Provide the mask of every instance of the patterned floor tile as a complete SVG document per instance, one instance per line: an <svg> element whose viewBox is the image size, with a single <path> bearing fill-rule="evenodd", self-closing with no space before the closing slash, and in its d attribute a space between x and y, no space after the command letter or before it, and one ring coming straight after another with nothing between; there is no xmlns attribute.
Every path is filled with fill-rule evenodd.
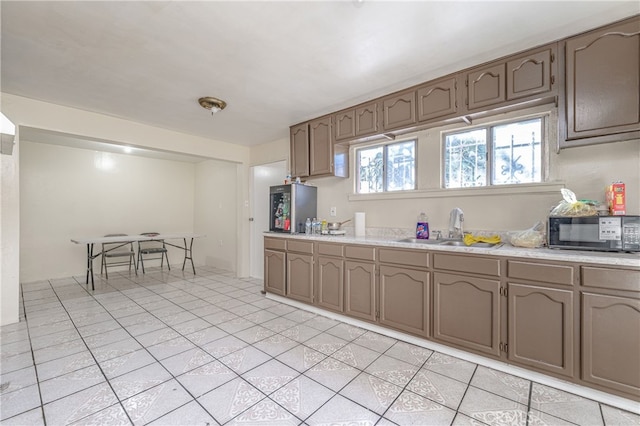
<svg viewBox="0 0 640 426"><path fill-rule="evenodd" d="M136 336L135 339L143 345L146 346L151 346L174 339L180 337L180 334L171 328L169 327L164 327L160 329L152 331L152 332Z"/></svg>
<svg viewBox="0 0 640 426"><path fill-rule="evenodd" d="M218 324L217 323L217 327L230 334L233 334L238 332L249 328L255 326L255 324L248 320L241 317L237 317L229 321Z"/></svg>
<svg viewBox="0 0 640 426"><path fill-rule="evenodd" d="M482 389L515 401L522 404L528 404L529 398L530 381L486 367L478 366L471 381L472 386Z"/></svg>
<svg viewBox="0 0 640 426"><path fill-rule="evenodd" d="M170 380L145 391L123 401L122 404L134 424L145 424L157 419L169 413L179 407L193 400L192 398L176 380Z"/></svg>
<svg viewBox="0 0 640 426"><path fill-rule="evenodd" d="M20 354L1 359L0 362L0 374L7 374L19 370L30 367L34 365L32 353L28 352Z"/></svg>
<svg viewBox="0 0 640 426"><path fill-rule="evenodd" d="M238 374L233 371L220 362L216 360L178 376L176 378L193 396L198 397L238 377Z"/></svg>
<svg viewBox="0 0 640 426"><path fill-rule="evenodd" d="M45 425L41 407L39 407L7 419L2 421L2 426L23 426L27 425L32 426L43 426ZM0 418L2 417L0 414Z"/></svg>
<svg viewBox="0 0 640 426"><path fill-rule="evenodd" d="M327 333L322 333L306 341L305 345L326 355L330 355L337 351L346 345L348 342L338 337L331 335Z"/></svg>
<svg viewBox="0 0 640 426"><path fill-rule="evenodd" d="M335 392L304 376L299 376L294 379L270 395L270 399L275 401L289 412L301 419L305 419L335 395Z"/></svg>
<svg viewBox="0 0 640 426"><path fill-rule="evenodd" d="M213 341L226 337L229 334L225 332L214 326L208 326L208 327L185 335L186 338L193 343L199 346L204 345Z"/></svg>
<svg viewBox="0 0 640 426"><path fill-rule="evenodd" d="M421 367L425 362L433 353L434 351L401 341L397 341L390 349L385 352L385 355L398 359L416 366Z"/></svg>
<svg viewBox="0 0 640 426"><path fill-rule="evenodd" d="M30 366L22 369L13 371L9 373L0 373L0 382L3 385L0 391L0 394L7 394L38 383L34 366Z"/></svg>
<svg viewBox="0 0 640 426"><path fill-rule="evenodd" d="M280 334L297 342L301 343L305 342L323 332L320 330L300 324L292 327L281 332Z"/></svg>
<svg viewBox="0 0 640 426"><path fill-rule="evenodd" d="M91 352L98 362L104 361L129 354L142 349L142 347L134 338L127 338L127 339L116 342L112 344L93 349Z"/></svg>
<svg viewBox="0 0 640 426"><path fill-rule="evenodd" d="M304 372L326 358L327 356L304 345L299 345L277 356L276 359L288 366L300 372Z"/></svg>
<svg viewBox="0 0 640 426"><path fill-rule="evenodd" d="M237 373L242 374L268 361L271 357L263 352L252 347L246 347L223 357L218 359L225 365Z"/></svg>
<svg viewBox="0 0 640 426"><path fill-rule="evenodd" d="M526 426L527 422L527 409L526 405L519 404L514 401L496 395L473 387L469 387L460 406L459 411L469 417L490 425L501 425Z"/></svg>
<svg viewBox="0 0 640 426"><path fill-rule="evenodd" d="M397 341L397 340L371 331L367 331L366 333L354 340L354 343L358 344L367 348L378 352L383 353L393 346Z"/></svg>
<svg viewBox="0 0 640 426"><path fill-rule="evenodd" d="M424 368L433 371L460 381L465 383L469 383L476 368L476 364L471 363L458 358L436 352L434 352L432 356L425 362Z"/></svg>
<svg viewBox="0 0 640 426"><path fill-rule="evenodd" d="M175 425L206 426L215 426L219 425L196 401L192 401L163 416L152 422L148 425L160 426Z"/></svg>
<svg viewBox="0 0 640 426"><path fill-rule="evenodd" d="M380 416L369 410L339 395L337 395L329 401L305 421L310 425L317 424L352 424L360 426L373 426L379 420Z"/></svg>
<svg viewBox="0 0 640 426"><path fill-rule="evenodd" d="M597 402L547 386L542 385L537 383L533 383L531 394L531 409L537 410L571 422L579 424L602 425L603 421L599 405Z"/></svg>
<svg viewBox="0 0 640 426"><path fill-rule="evenodd" d="M253 326L238 332L234 333L234 336L237 337L250 344L252 344L264 339L272 336L276 333L268 329L258 325Z"/></svg>
<svg viewBox="0 0 640 426"><path fill-rule="evenodd" d="M441 405L443 405L454 410L458 409L467 388L466 384L434 372L422 368L414 377L408 385L407 389Z"/></svg>
<svg viewBox="0 0 640 426"><path fill-rule="evenodd" d="M103 383L65 397L44 405L44 411L47 424L58 425L72 423L103 410L104 409L117 403L118 401L116 396L107 384Z"/></svg>
<svg viewBox="0 0 640 426"><path fill-rule="evenodd" d="M217 358L221 358L227 355L237 351L249 345L235 336L230 335L214 341L200 347L206 351L213 356Z"/></svg>
<svg viewBox="0 0 640 426"><path fill-rule="evenodd" d="M175 376L179 375L199 367L214 360L214 358L202 349L198 348L192 349L162 360L161 364Z"/></svg>
<svg viewBox="0 0 640 426"><path fill-rule="evenodd" d="M2 408L0 411L0 421L4 421L4 420L28 411L40 406L41 404L39 389L38 385L31 385L12 392L3 392L0 396L0 405Z"/></svg>
<svg viewBox="0 0 640 426"><path fill-rule="evenodd" d="M111 380L110 383L118 398L122 401L165 382L172 378L170 374L158 363L154 363L132 371Z"/></svg>
<svg viewBox="0 0 640 426"><path fill-rule="evenodd" d="M365 372L399 386L404 386L409 383L418 370L418 367L397 359L382 355L372 363L365 369Z"/></svg>
<svg viewBox="0 0 640 426"><path fill-rule="evenodd" d="M69 395L106 381L104 376L98 366L93 366L84 368L47 380L40 382L40 390L43 403L47 403Z"/></svg>
<svg viewBox="0 0 640 426"><path fill-rule="evenodd" d="M132 424L128 417L126 412L120 404L116 404L102 410L81 419L75 422L71 423L71 426L94 426L96 425L105 426L114 425L112 426L128 425Z"/></svg>
<svg viewBox="0 0 640 426"><path fill-rule="evenodd" d="M602 404L601 403L601 408L604 419L606 425L614 425L623 426L640 425L640 415L635 414L612 407Z"/></svg>
<svg viewBox="0 0 640 426"><path fill-rule="evenodd" d="M299 419L276 403L268 398L265 398L226 424L230 426L250 425L289 426L296 426L300 424L300 419Z"/></svg>
<svg viewBox="0 0 640 426"><path fill-rule="evenodd" d="M90 366L95 365L95 362L89 351L85 350L85 351L43 363L36 366L39 380L44 381L59 376Z"/></svg>
<svg viewBox="0 0 640 426"><path fill-rule="evenodd" d="M344 363L329 357L307 370L304 374L306 376L337 392L341 389L360 373L360 371Z"/></svg>
<svg viewBox="0 0 640 426"><path fill-rule="evenodd" d="M69 329L61 332L55 333L48 335L38 336L40 337L31 336L31 343L33 350L38 350L50 346L63 343L68 341L80 339L80 336L76 329Z"/></svg>
<svg viewBox="0 0 640 426"><path fill-rule="evenodd" d="M282 353L287 351L298 345L297 342L286 337L281 334L276 334L266 338L254 344L253 346L273 357L275 357Z"/></svg>
<svg viewBox="0 0 640 426"><path fill-rule="evenodd" d="M241 375L244 379L262 392L267 396L274 392L285 385L299 375L299 373L293 369L276 360L271 360Z"/></svg>
<svg viewBox="0 0 640 426"><path fill-rule="evenodd" d="M402 392L402 388L386 381L366 373L361 373L344 388L340 392L341 395L364 406L378 414L382 415Z"/></svg>
<svg viewBox="0 0 640 426"><path fill-rule="evenodd" d="M364 334L367 330L349 324L343 323L339 324L326 330L326 332L333 335L341 338L347 341L351 341L359 337Z"/></svg>
<svg viewBox="0 0 640 426"><path fill-rule="evenodd" d="M99 362L101 368L108 379L111 379L135 370L150 364L155 363L155 359L145 350L138 350L118 357Z"/></svg>
<svg viewBox="0 0 640 426"><path fill-rule="evenodd" d="M198 398L198 402L211 414L218 423L223 424L244 412L265 398L264 394L241 378L237 378Z"/></svg>
<svg viewBox="0 0 640 426"><path fill-rule="evenodd" d="M264 327L268 328L268 329L277 333L280 333L288 329L297 325L294 321L282 317L278 317L271 320L265 322L261 324Z"/></svg>
<svg viewBox="0 0 640 426"><path fill-rule="evenodd" d="M455 411L409 391L404 391L395 401L384 415L384 417L400 425L450 425L456 414Z"/></svg>
<svg viewBox="0 0 640 426"><path fill-rule="evenodd" d="M156 359L161 360L186 351L192 349L196 348L196 346L185 338L181 336L174 339L168 340L152 346L149 346L147 349Z"/></svg>
<svg viewBox="0 0 640 426"><path fill-rule="evenodd" d="M343 362L355 368L362 370L366 369L371 363L381 356L380 353L373 351L356 344L350 343L340 349L332 354L331 357Z"/></svg>

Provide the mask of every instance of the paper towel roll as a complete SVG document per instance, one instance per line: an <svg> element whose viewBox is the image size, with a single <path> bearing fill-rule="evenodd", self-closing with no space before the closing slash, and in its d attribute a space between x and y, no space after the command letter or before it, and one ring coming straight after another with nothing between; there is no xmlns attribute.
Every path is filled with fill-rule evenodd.
<svg viewBox="0 0 640 426"><path fill-rule="evenodd" d="M365 212L355 212L354 215L354 220L355 236L358 237L364 237L365 235Z"/></svg>

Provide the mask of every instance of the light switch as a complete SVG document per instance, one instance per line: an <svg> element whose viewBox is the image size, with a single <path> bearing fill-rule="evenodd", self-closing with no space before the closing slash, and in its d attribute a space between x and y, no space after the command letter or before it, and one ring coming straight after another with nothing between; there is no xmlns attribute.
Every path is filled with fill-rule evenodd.
<svg viewBox="0 0 640 426"><path fill-rule="evenodd" d="M331 207L330 210L330 216L332 217L336 217L337 215L337 211L336 207Z"/></svg>

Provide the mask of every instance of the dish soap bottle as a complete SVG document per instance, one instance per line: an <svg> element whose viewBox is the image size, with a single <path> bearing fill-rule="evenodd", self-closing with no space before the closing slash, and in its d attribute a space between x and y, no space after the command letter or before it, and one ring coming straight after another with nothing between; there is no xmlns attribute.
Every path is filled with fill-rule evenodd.
<svg viewBox="0 0 640 426"><path fill-rule="evenodd" d="M417 219L416 234L416 239L429 239L429 230L428 219L427 215L423 212L421 212Z"/></svg>

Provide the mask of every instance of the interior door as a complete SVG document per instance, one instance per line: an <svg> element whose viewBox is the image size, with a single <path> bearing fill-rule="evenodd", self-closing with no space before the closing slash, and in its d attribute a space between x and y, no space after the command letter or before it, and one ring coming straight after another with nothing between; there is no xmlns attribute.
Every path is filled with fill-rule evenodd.
<svg viewBox="0 0 640 426"><path fill-rule="evenodd" d="M250 274L253 278L263 279L264 269L264 248L263 233L269 229L269 187L276 185L283 184L287 173L286 160L280 161L263 165L252 166L250 169L251 180L250 195L251 202L250 207Z"/></svg>

